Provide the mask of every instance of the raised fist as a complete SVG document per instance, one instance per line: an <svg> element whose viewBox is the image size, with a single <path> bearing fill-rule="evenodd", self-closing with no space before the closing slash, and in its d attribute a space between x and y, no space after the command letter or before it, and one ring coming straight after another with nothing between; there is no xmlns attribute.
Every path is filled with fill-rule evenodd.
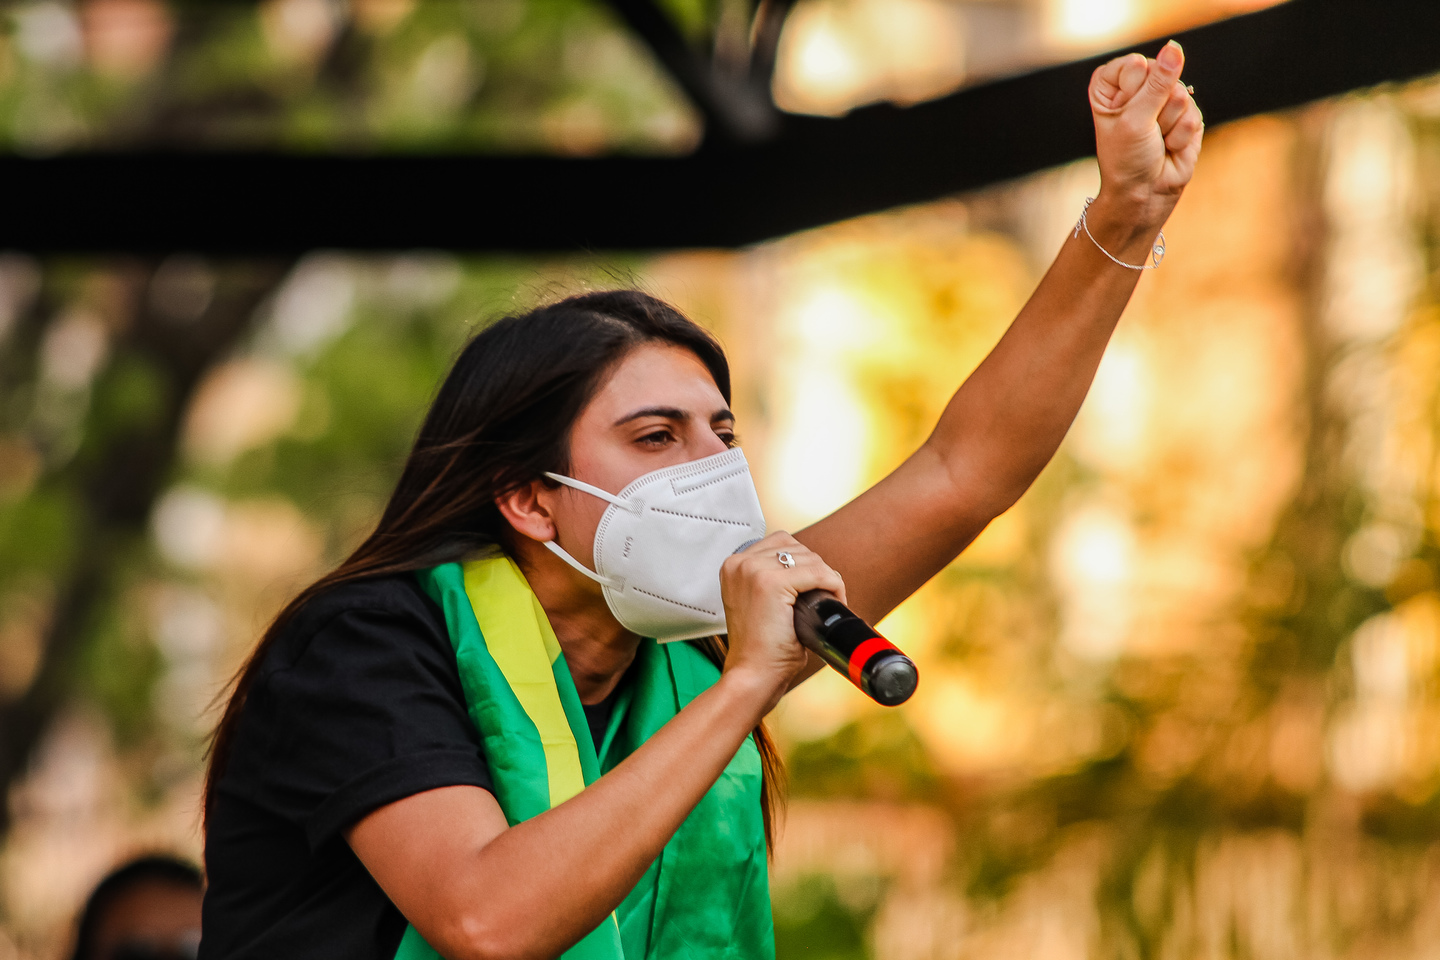
<svg viewBox="0 0 1440 960"><path fill-rule="evenodd" d="M1108 62L1094 72L1088 92L1096 127L1097 153L1102 179L1102 192L1115 212L1130 216L1137 225L1158 227L1164 223L1193 174L1202 143L1204 126L1200 111L1180 78L1185 61L1181 45L1171 40L1153 60L1136 53Z"/></svg>

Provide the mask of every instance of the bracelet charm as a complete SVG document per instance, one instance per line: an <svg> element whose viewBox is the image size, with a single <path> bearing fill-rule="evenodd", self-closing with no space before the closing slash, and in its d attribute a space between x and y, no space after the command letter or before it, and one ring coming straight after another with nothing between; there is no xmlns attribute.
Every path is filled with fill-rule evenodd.
<svg viewBox="0 0 1440 960"><path fill-rule="evenodd" d="M1088 211L1095 198L1087 196L1084 208L1074 230L1073 236L1078 237L1082 229L1092 242L1105 256L1118 265L1128 269L1140 271L1157 269L1164 260L1166 252L1166 243L1163 231L1159 235L1151 249L1151 263L1138 265L1127 263L1120 260L1104 248L1089 230L1087 221Z"/></svg>

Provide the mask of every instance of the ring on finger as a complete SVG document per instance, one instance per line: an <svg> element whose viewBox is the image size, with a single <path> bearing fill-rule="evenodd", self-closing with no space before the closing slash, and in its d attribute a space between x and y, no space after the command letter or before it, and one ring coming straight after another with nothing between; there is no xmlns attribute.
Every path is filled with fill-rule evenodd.
<svg viewBox="0 0 1440 960"><path fill-rule="evenodd" d="M1193 95L1195 92L1195 87L1192 85L1187 85L1186 88L1188 94Z"/></svg>
<svg viewBox="0 0 1440 960"><path fill-rule="evenodd" d="M777 554L777 558L779 562L784 568L789 569L795 567L796 561L790 552L781 550Z"/></svg>

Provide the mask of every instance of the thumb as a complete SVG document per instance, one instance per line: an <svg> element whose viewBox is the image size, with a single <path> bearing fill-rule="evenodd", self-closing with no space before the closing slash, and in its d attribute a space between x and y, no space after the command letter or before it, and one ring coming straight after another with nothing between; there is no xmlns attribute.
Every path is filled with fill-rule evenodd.
<svg viewBox="0 0 1440 960"><path fill-rule="evenodd" d="M1183 71L1185 60L1183 49L1178 42L1171 40L1161 50L1151 64L1147 80L1131 101L1129 108L1141 113L1151 119L1156 119L1169 100L1174 86Z"/></svg>

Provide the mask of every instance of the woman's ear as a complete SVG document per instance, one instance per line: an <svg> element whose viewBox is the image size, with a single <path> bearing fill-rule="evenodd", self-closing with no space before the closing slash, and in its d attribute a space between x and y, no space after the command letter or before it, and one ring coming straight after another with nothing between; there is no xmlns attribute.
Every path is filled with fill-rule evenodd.
<svg viewBox="0 0 1440 960"><path fill-rule="evenodd" d="M538 542L553 541L557 534L555 522L541 495L547 488L544 480L538 479L496 499L496 506L504 518L516 532Z"/></svg>

